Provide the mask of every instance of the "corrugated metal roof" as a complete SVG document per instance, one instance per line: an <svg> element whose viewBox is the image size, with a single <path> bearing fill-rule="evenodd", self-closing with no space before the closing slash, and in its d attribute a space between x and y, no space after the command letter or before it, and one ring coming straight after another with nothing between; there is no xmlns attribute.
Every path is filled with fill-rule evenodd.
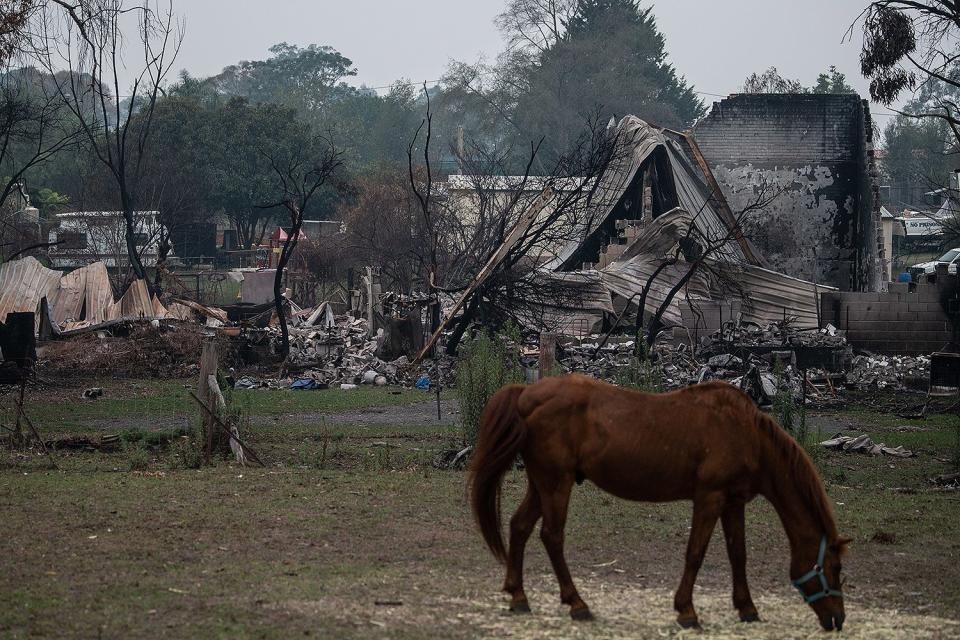
<svg viewBox="0 0 960 640"><path fill-rule="evenodd" d="M609 165L600 177L591 202L579 216L580 228L572 233L573 240L561 250L558 261L550 266L556 268L569 263L583 245L596 233L611 215L617 215L614 210L636 177L639 170L658 149L663 149L668 158L680 208L691 213L701 235L712 240L722 239L730 235L730 230L710 201L710 193L699 174L678 144L659 129L634 116L625 116L617 127L617 145ZM727 259L745 261L745 256L736 241L732 238L722 247L721 252Z"/></svg>
<svg viewBox="0 0 960 640"><path fill-rule="evenodd" d="M31 255L14 261L0 264L0 322L5 321L8 313L15 312L37 312L41 299L47 297L49 302L52 292L57 290L61 276L60 272L48 269Z"/></svg>
<svg viewBox="0 0 960 640"><path fill-rule="evenodd" d="M806 328L819 326L818 293L834 289L749 264L719 259L710 259L710 268L721 275L721 280L715 282L707 269L700 269L678 293L664 313L663 320L669 324L681 324L680 306L681 302L722 298L741 300L742 319L763 324L787 318L795 318L798 326ZM677 209L661 216L645 227L621 258L600 271L603 282L612 292L634 301L658 267L674 254L677 240L684 235L692 219L687 212ZM644 308L649 313L654 313L667 297L668 293L690 269L690 264L682 260L676 264L663 268L652 283Z"/></svg>

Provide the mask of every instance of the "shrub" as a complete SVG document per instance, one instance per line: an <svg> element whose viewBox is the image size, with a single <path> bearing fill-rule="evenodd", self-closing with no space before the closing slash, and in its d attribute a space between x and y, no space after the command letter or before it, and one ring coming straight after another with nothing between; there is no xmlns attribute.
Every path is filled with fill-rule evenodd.
<svg viewBox="0 0 960 640"><path fill-rule="evenodd" d="M614 383L621 387L646 392L659 393L664 391L664 378L661 369L647 359L633 357L626 366L618 369L614 377Z"/></svg>
<svg viewBox="0 0 960 640"><path fill-rule="evenodd" d="M177 439L171 448L170 455L168 459L168 466L172 469L196 469L200 468L203 462L203 453L198 443L192 439L184 436Z"/></svg>
<svg viewBox="0 0 960 640"><path fill-rule="evenodd" d="M130 471L142 471L148 469L150 462L150 457L148 453L144 448L137 446L128 447L127 454L127 458Z"/></svg>
<svg viewBox="0 0 960 640"><path fill-rule="evenodd" d="M464 345L462 358L457 365L456 374L456 388L459 401L464 445L472 445L475 441L483 408L495 392L505 384L524 382L523 370L515 350L508 349L505 339L482 332L472 340Z"/></svg>

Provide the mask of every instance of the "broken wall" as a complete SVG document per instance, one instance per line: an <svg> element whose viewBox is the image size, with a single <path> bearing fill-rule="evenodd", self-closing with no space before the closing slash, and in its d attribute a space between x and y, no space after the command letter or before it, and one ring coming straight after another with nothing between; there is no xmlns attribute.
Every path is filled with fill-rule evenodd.
<svg viewBox="0 0 960 640"><path fill-rule="evenodd" d="M879 210L874 207L873 186L870 174L872 127L866 102L855 95L737 94L714 104L710 114L694 127L694 137L734 214L753 203L765 187L767 196L778 194L772 202L745 223L745 234L754 242L772 269L799 278L848 290L871 291L880 289L878 236Z"/></svg>

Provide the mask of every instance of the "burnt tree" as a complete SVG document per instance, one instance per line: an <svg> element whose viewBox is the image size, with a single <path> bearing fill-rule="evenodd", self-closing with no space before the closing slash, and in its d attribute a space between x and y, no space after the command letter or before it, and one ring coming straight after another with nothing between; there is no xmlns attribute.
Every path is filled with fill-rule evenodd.
<svg viewBox="0 0 960 640"><path fill-rule="evenodd" d="M281 331L280 355L286 358L289 353L289 333L286 321L286 313L283 303L283 274L297 246L307 207L313 199L343 163L342 154L327 137L302 138L281 151L266 153L275 176L276 187L280 195L279 200L265 207L282 206L288 214L289 226L286 230L287 237L281 248L274 281L274 303Z"/></svg>

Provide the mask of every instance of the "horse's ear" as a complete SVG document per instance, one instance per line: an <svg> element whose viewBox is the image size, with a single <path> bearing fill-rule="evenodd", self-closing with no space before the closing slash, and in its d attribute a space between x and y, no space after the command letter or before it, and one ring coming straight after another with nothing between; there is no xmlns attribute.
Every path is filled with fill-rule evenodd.
<svg viewBox="0 0 960 640"><path fill-rule="evenodd" d="M844 536L838 536L834 541L832 545L837 552L842 553L846 550L846 546L854 540L852 538Z"/></svg>

